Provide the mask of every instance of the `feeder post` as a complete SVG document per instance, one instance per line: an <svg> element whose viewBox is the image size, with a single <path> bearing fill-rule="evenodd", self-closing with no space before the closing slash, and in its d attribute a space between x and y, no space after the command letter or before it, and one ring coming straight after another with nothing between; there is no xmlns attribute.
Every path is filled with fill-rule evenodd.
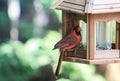
<svg viewBox="0 0 120 81"><path fill-rule="evenodd" d="M120 23L116 22L116 49L120 49Z"/></svg>
<svg viewBox="0 0 120 81"><path fill-rule="evenodd" d="M88 21L87 35L87 59L92 60L94 59L94 55L96 50L96 30L94 20L94 15L92 14L88 14L88 19L87 23Z"/></svg>

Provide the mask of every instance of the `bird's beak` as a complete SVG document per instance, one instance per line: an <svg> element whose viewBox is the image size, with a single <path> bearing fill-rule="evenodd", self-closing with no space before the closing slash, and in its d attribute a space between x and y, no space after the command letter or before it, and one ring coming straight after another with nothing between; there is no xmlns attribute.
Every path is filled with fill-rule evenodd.
<svg viewBox="0 0 120 81"><path fill-rule="evenodd" d="M79 32L80 31L81 33L82 30L80 26L77 31Z"/></svg>

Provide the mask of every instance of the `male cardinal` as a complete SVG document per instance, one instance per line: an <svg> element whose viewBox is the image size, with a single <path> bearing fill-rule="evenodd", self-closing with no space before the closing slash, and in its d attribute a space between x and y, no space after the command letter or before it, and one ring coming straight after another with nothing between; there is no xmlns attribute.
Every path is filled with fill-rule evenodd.
<svg viewBox="0 0 120 81"><path fill-rule="evenodd" d="M57 69L56 72L56 74L55 74L57 78L61 64L61 62L63 59L63 58L65 51L68 51L75 47L79 45L82 39L81 32L81 28L79 26L75 26L77 27L74 27L68 35L62 39L57 43L55 45L53 49L53 50L58 48L59 50L60 48L60 54L61 52L60 56Z"/></svg>

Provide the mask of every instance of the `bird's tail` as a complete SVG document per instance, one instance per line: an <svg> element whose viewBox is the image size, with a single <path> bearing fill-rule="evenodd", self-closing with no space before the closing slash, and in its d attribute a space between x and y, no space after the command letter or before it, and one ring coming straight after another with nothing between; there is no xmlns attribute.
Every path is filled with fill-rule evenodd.
<svg viewBox="0 0 120 81"><path fill-rule="evenodd" d="M55 47L51 50L55 50L56 48Z"/></svg>

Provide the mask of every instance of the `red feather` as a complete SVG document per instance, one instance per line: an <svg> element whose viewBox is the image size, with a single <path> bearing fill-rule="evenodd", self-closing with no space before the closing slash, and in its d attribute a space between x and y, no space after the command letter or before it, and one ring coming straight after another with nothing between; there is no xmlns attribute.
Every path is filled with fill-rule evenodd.
<svg viewBox="0 0 120 81"><path fill-rule="evenodd" d="M55 75L56 75L56 79L57 78L60 68L62 60L63 60L64 52L73 48L79 45L82 39L82 37L80 33L81 30L79 26L75 27L77 28L72 29L72 30L67 36L62 39L57 43L55 45L53 49L58 49L56 48L60 49L60 53L62 53L60 55L58 64Z"/></svg>
<svg viewBox="0 0 120 81"><path fill-rule="evenodd" d="M82 38L81 34L77 35L77 32L80 32L81 30L79 26L78 26L76 30L74 29L65 37L59 41L59 42L55 44L54 49L58 49L56 48L61 49L64 51L71 49L77 46L78 44L79 46L80 41L81 43Z"/></svg>

